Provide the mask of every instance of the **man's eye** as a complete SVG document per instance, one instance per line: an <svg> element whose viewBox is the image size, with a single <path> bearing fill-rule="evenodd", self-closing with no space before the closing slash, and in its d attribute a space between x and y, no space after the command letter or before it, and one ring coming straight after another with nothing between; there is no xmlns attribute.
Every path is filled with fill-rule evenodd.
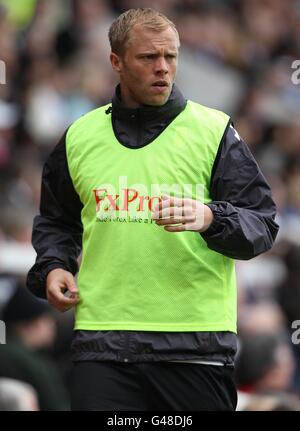
<svg viewBox="0 0 300 431"><path fill-rule="evenodd" d="M140 58L148 60L146 59L152 59L153 57L153 55L149 54L147 55L142 55Z"/></svg>

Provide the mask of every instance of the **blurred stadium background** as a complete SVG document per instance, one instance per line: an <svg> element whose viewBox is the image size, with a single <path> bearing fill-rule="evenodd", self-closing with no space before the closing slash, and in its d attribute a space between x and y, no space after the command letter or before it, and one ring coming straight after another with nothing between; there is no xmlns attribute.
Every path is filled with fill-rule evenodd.
<svg viewBox="0 0 300 431"><path fill-rule="evenodd" d="M110 68L107 32L114 17L130 7L152 7L163 12L176 23L181 37L181 50L177 82L186 97L208 106L223 110L232 116L235 127L251 149L271 186L278 209L277 220L281 227L273 250L248 262L237 261L239 348L236 377L239 393L238 410L300 410L300 334L296 332L300 325L300 72L292 68L293 61L300 60L300 0L294 0L40 0L0 0L0 56L2 73L5 65L6 84L0 83L0 314L7 316L7 330L10 337L10 321L14 336L23 341L23 348L7 343L10 353L5 356L4 346L0 346L0 409L69 409L70 360L69 345L72 335L73 311L62 315L32 304L29 315L24 316L19 309L15 279L23 289L27 272L36 257L31 245L32 219L38 211L42 166L47 156L70 123L86 112L109 101L117 81Z"/></svg>

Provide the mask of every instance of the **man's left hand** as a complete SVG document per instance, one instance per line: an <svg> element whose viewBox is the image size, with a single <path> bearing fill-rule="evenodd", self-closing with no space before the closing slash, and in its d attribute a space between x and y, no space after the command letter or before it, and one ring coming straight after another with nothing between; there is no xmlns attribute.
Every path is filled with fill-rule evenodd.
<svg viewBox="0 0 300 431"><path fill-rule="evenodd" d="M162 199L160 203L155 206L152 218L156 220L156 224L164 226L164 229L170 232L192 231L203 232L210 226L213 220L213 213L209 207L201 202L190 198L179 198L166 195L162 195Z"/></svg>

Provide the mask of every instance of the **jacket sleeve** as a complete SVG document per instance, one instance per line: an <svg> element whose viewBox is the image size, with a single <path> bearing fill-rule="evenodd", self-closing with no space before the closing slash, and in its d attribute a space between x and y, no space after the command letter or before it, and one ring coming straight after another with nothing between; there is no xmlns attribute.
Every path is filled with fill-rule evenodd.
<svg viewBox="0 0 300 431"><path fill-rule="evenodd" d="M45 283L47 275L50 270L57 268L63 268L75 275L78 270L78 264L77 260L81 251L83 227L82 229L81 216L82 204L78 195L75 190L69 173L66 155L66 132L54 149L46 161L43 168L40 204L40 214L35 217L33 222L32 241L33 246L37 253L36 262L29 271L27 277L27 286L31 292L40 297L46 298L46 288Z"/></svg>
<svg viewBox="0 0 300 431"><path fill-rule="evenodd" d="M248 147L240 137L230 122L221 142L212 172L210 192L213 201L208 204L214 215L214 219L210 227L205 232L201 233L209 248L232 258L242 260L248 260L270 249L276 237L279 227L275 221L276 207L272 197L270 188Z"/></svg>

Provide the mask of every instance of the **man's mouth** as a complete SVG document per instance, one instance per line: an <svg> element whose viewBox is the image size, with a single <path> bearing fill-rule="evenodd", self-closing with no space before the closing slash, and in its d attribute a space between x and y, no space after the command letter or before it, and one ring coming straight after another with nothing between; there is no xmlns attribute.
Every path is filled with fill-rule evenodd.
<svg viewBox="0 0 300 431"><path fill-rule="evenodd" d="M151 87L152 87L154 92L158 94L163 93L167 90L169 86L168 82L163 80L159 80L159 81L154 82Z"/></svg>
<svg viewBox="0 0 300 431"><path fill-rule="evenodd" d="M163 80L161 80L154 82L152 85L152 86L157 87L168 87L168 82Z"/></svg>

